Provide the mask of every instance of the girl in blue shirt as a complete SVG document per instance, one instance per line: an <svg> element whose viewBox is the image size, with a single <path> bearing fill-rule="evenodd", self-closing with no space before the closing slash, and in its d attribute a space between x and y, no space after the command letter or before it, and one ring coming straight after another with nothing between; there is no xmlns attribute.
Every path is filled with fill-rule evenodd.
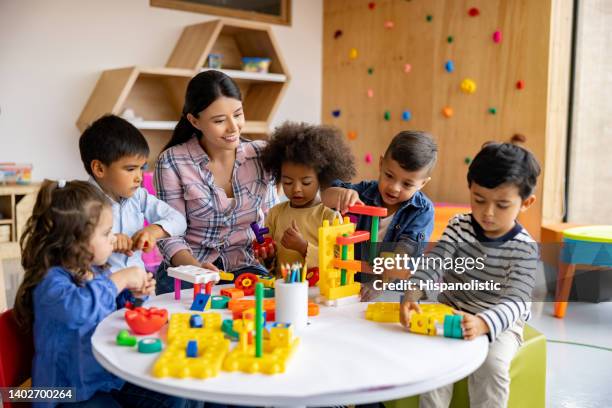
<svg viewBox="0 0 612 408"><path fill-rule="evenodd" d="M45 180L38 195L32 216L28 221L21 241L23 266L25 270L25 278L18 291L14 312L19 325L27 332L32 331L35 348L32 371L32 386L37 387L72 387L77 402L69 406L103 407L184 407L187 401L150 391L125 382L102 368L92 355L91 337L98 323L117 309L117 296L125 289L131 290L136 296L145 296L155 292L155 280L141 268L133 267L118 271L111 275L105 265L113 250L114 235L112 231L113 222L111 206L101 190L86 182L74 181L68 183ZM35 404L35 406L55 407L58 401Z"/></svg>

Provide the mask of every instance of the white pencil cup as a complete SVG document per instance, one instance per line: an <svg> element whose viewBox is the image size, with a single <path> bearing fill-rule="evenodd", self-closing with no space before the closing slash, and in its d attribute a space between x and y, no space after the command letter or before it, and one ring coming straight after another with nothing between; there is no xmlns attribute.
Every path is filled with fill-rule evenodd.
<svg viewBox="0 0 612 408"><path fill-rule="evenodd" d="M292 324L295 330L300 330L306 327L308 318L308 281L303 282L287 283L282 280L276 280L275 285L275 302L276 306L275 317L276 322L283 323L288 323Z"/></svg>

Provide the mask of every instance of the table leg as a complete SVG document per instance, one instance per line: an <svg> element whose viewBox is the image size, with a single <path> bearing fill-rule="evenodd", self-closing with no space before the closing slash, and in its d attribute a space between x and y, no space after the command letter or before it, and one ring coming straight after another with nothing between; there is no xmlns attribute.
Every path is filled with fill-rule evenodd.
<svg viewBox="0 0 612 408"><path fill-rule="evenodd" d="M174 295L175 300L180 300L181 292L181 283L180 279L174 278L174 289L175 297Z"/></svg>
<svg viewBox="0 0 612 408"><path fill-rule="evenodd" d="M212 295L212 290L214 283L213 281L206 283L205 288L205 294Z"/></svg>
<svg viewBox="0 0 612 408"><path fill-rule="evenodd" d="M554 316L558 318L563 318L566 312L568 300L576 268L575 264L568 264L560 261L555 299Z"/></svg>

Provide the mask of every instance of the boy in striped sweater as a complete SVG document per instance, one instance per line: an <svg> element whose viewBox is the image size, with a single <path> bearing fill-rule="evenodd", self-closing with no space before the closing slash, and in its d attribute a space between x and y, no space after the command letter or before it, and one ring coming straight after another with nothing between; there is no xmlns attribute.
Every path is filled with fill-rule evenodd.
<svg viewBox="0 0 612 408"><path fill-rule="evenodd" d="M462 317L463 337L468 341L486 333L489 340L489 353L483 365L468 377L470 407L506 407L508 401L510 380L509 369L512 360L522 343L522 331L524 323L530 316L530 299L535 280L538 257L537 245L530 235L516 220L519 213L528 209L535 201L534 189L540 168L534 156L524 148L510 143L490 143L484 145L469 167L467 178L470 194L472 213L456 216L450 220L438 244L427 256L429 262L423 262L410 279L413 290L406 291L401 308L401 323L407 328L411 313L420 312L418 300L425 299L451 305ZM453 383L420 396L420 407L448 407L451 399ZM445 290L436 293L430 290L431 283L439 283L439 287L483 286L488 281L487 290ZM459 265L459 259L481 259L480 267L445 269L442 265Z"/></svg>

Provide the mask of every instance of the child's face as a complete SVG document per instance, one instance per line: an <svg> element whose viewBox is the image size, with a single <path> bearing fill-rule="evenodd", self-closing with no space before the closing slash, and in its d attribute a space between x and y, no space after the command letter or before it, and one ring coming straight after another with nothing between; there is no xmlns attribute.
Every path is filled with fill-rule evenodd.
<svg viewBox="0 0 612 408"><path fill-rule="evenodd" d="M384 206L393 212L399 208L403 202L408 200L430 180L427 169L412 171L408 171L402 168L398 162L389 157L381 156L379 164L379 191L382 197Z"/></svg>
<svg viewBox="0 0 612 408"><path fill-rule="evenodd" d="M314 204L319 188L318 178L315 170L311 167L306 165L289 162L284 162L281 167L281 180L284 192L290 201L292 207L300 208L303 207L309 207Z"/></svg>
<svg viewBox="0 0 612 408"><path fill-rule="evenodd" d="M204 145L209 155L211 151L228 150L235 150L239 144L240 140L240 134L245 122L242 104L240 100L221 96L205 109L199 113L198 118L188 113L187 117L193 126L202 132Z"/></svg>
<svg viewBox="0 0 612 408"><path fill-rule="evenodd" d="M96 160L92 164L92 168L95 178L98 183L107 194L116 201L122 198L130 198L140 186L142 179L142 174L147 158L142 156L124 156L109 165L108 166Z"/></svg>
<svg viewBox="0 0 612 408"><path fill-rule="evenodd" d="M104 265L109 257L112 253L115 236L112 232L113 222L112 212L109 206L105 206L100 215L99 219L89 243L90 250L94 256L93 263L95 265Z"/></svg>
<svg viewBox="0 0 612 408"><path fill-rule="evenodd" d="M476 183L472 182L470 189L470 197L472 213L475 219L484 231L486 236L490 238L497 238L502 236L508 232L514 227L516 219L520 212L527 210L535 201L535 196L533 195L523 200L519 194L519 190L518 186L511 184L504 184L492 189L481 186Z"/></svg>

